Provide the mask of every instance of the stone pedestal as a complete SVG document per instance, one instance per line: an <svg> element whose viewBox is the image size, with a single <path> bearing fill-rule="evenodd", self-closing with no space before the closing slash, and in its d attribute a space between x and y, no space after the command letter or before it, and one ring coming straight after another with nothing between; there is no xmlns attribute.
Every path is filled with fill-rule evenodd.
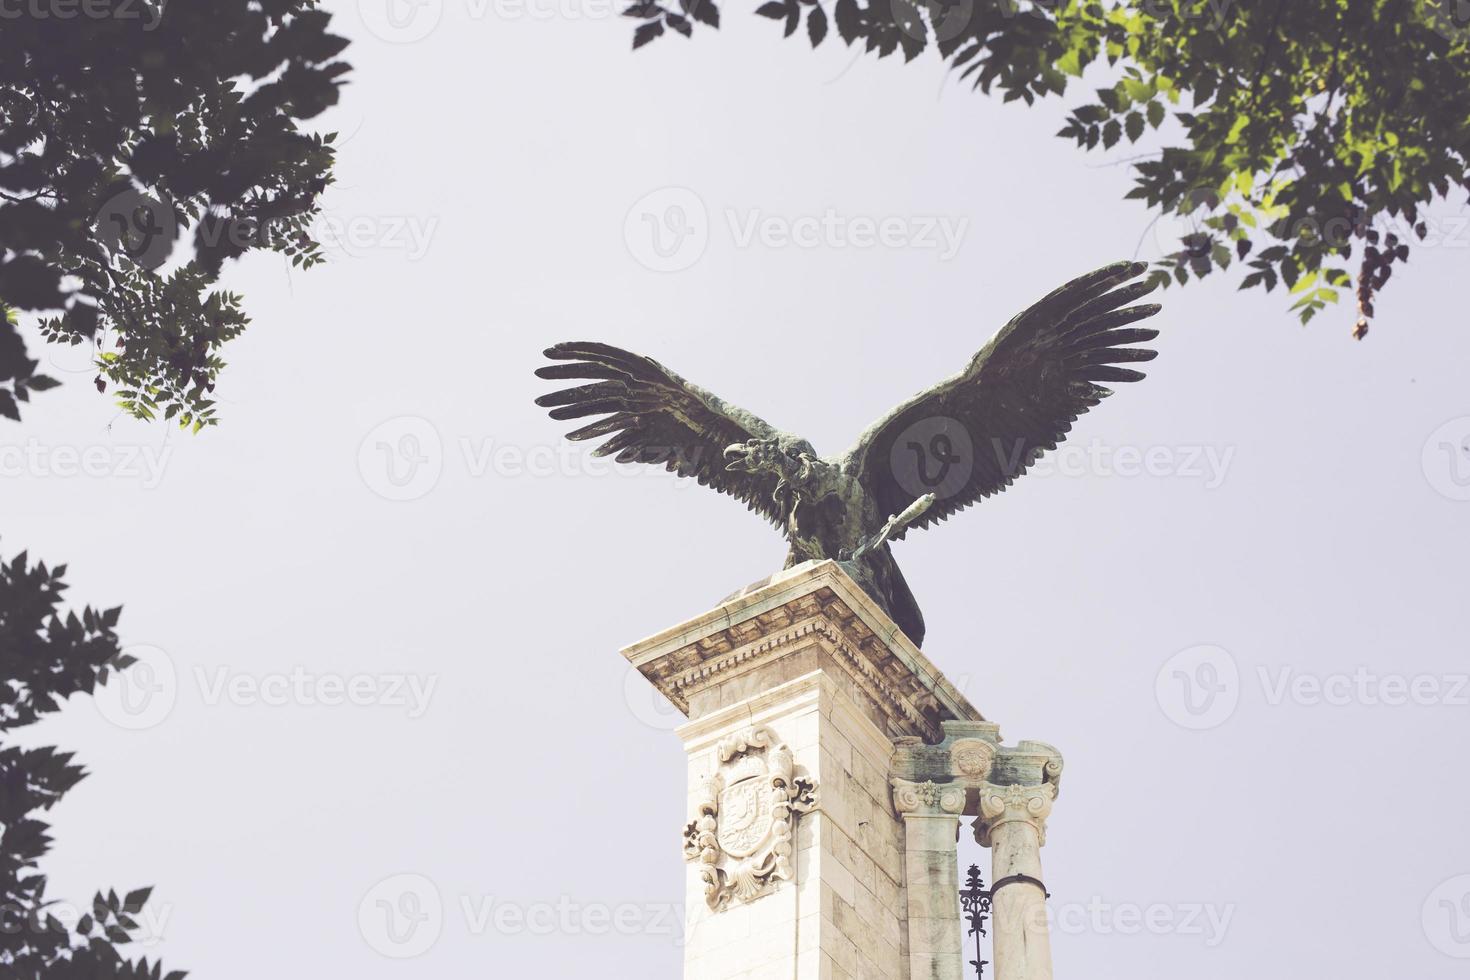
<svg viewBox="0 0 1470 980"><path fill-rule="evenodd" d="M801 565L695 619L624 649L627 659L690 720L678 730L688 754L689 798L683 821L670 818L671 839L680 827L687 870L685 980L959 980L963 961L955 844L961 816L982 814L983 788L1044 783L1053 796L1061 758L1041 743L1021 743L1027 750L1000 747L998 734L834 561ZM995 841L1012 839L1007 821L987 824ZM1029 854L1023 838L1005 853ZM999 975L999 980L1043 977L1034 973ZM1019 901L1028 885L1011 885Z"/></svg>

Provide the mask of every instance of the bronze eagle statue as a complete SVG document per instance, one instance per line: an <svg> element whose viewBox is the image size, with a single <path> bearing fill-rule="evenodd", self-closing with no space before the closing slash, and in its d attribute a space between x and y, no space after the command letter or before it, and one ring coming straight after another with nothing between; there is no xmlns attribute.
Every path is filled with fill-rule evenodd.
<svg viewBox="0 0 1470 980"><path fill-rule="evenodd" d="M688 382L650 358L597 342L563 342L544 352L554 362L535 371L542 379L590 381L536 398L556 421L605 416L567 434L572 441L610 437L594 451L599 457L616 453L616 462L655 464L737 498L782 530L789 544L786 568L810 559L836 559L917 646L924 640L923 617L888 547L910 529L928 527L1009 486L1046 451L1057 448L1077 418L1113 392L1098 382L1133 382L1145 375L1119 364L1152 360L1157 351L1132 345L1154 339L1158 330L1127 326L1159 312L1158 304L1128 305L1154 288L1153 280L1137 281L1147 264L1121 261L1066 283L1008 322L959 373L910 398L867 429L851 449L839 456L819 456L812 444Z"/></svg>

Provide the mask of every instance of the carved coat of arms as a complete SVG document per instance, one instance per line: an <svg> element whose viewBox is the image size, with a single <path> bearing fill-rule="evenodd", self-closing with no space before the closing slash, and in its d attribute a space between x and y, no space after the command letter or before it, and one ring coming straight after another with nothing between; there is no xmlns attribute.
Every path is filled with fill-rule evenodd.
<svg viewBox="0 0 1470 980"><path fill-rule="evenodd" d="M716 749L721 766L705 783L691 822L685 827L685 859L700 862L707 904L713 911L724 907L732 898L746 902L764 895L776 880L791 880L792 841L797 817L815 807L816 784L797 771L791 751L769 727L757 726L723 739Z"/></svg>

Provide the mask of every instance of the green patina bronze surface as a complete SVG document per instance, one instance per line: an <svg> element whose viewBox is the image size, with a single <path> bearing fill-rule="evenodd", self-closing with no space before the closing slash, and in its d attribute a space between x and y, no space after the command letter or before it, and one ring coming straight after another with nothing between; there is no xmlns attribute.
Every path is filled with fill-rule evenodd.
<svg viewBox="0 0 1470 980"><path fill-rule="evenodd" d="M852 448L837 456L820 456L811 444L679 377L653 359L595 342L560 343L544 353L556 363L538 368L540 378L587 381L537 398L556 420L602 417L569 433L570 440L607 438L594 452L623 462L659 465L737 498L781 529L789 545L786 567L811 559L837 559L917 645L924 639L923 617L888 547L910 529L928 527L1007 487L1044 453L1062 441L1076 419L1113 392L1099 382L1132 382L1145 376L1119 364L1152 360L1156 351L1131 345L1154 339L1158 331L1129 325L1159 312L1156 304L1128 305L1152 288L1139 279L1145 264L1116 263L1067 283L1007 323L961 372L910 398L867 429Z"/></svg>

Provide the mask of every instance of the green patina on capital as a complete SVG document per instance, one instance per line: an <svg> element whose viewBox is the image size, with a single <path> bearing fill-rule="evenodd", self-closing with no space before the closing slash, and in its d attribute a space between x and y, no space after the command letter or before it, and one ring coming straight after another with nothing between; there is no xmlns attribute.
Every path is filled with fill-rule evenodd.
<svg viewBox="0 0 1470 980"><path fill-rule="evenodd" d="M1127 326L1159 312L1157 304L1127 305L1152 290L1149 281L1135 282L1147 265L1123 261L1068 282L1013 319L959 373L908 399L866 430L851 449L838 456L820 456L808 441L784 431L688 382L650 358L595 342L564 342L544 352L555 363L536 370L541 378L591 381L537 398L556 420L605 416L568 434L573 441L609 437L594 454L616 454L616 462L654 464L738 498L782 530L789 544L786 567L811 559L835 559L878 602L915 644L923 643L924 619L888 547L910 529L928 527L1009 486L1048 450L1064 439L1076 419L1113 392L1097 382L1132 382L1145 376L1118 364L1151 360L1157 352L1127 345L1153 340L1157 330Z"/></svg>

